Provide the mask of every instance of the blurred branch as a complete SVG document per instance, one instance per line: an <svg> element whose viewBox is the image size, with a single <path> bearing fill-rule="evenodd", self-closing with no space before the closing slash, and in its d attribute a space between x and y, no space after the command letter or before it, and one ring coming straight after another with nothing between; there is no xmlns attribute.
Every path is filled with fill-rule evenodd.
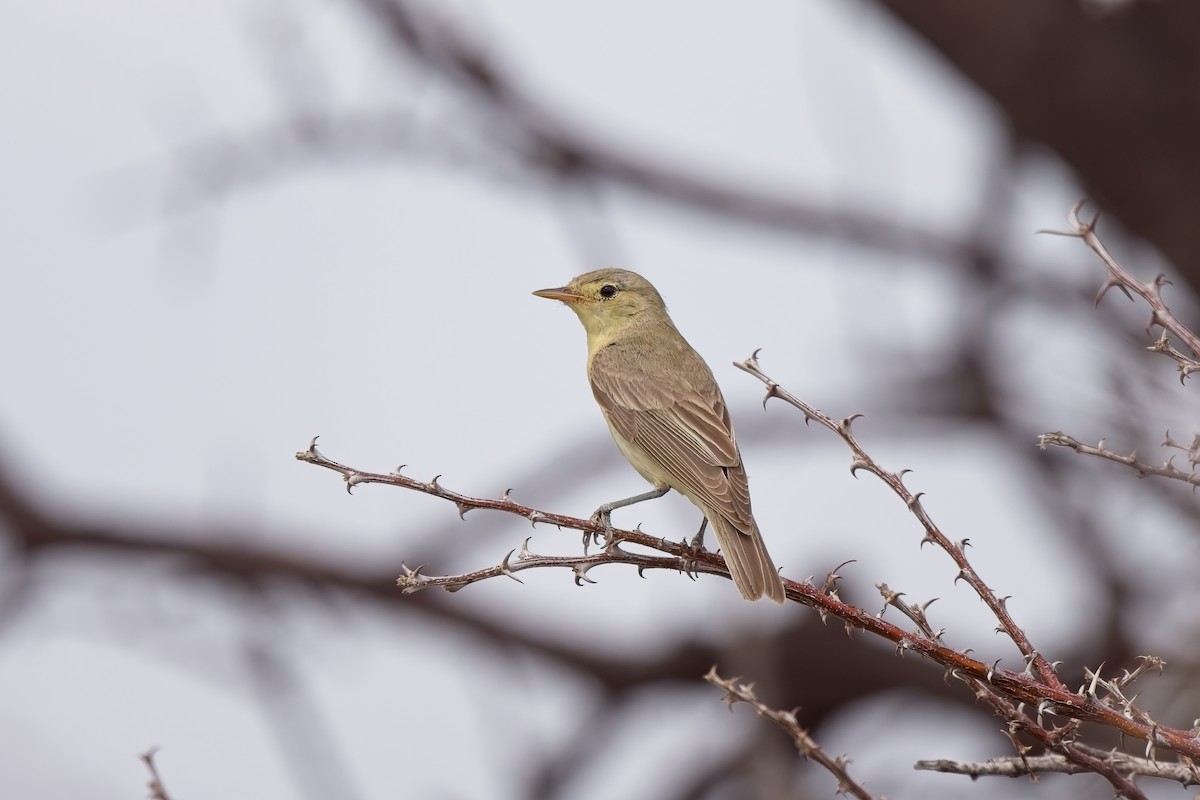
<svg viewBox="0 0 1200 800"><path fill-rule="evenodd" d="M372 33L382 32L405 69L415 62L471 100L470 115L430 130L405 110L388 109L347 111L337 109L315 110L309 101L274 122L242 137L229 133L178 149L179 179L169 202L171 209L225 195L235 188L281 174L304 159L356 159L419 154L503 177L533 176L560 186L570 182L590 189L604 182L727 220L800 235L823 237L922 260L958 264L976 253L974 241L895 221L893 213L873 214L855 207L837 208L718 175L702 175L698 164L669 165L662 155L647 157L602 140L583 125L574 124L535 98L487 47L429 4L404 0L355 0L368 19Z"/></svg>
<svg viewBox="0 0 1200 800"><path fill-rule="evenodd" d="M335 796L341 800L356 800L363 797L338 747L338 741L315 698L294 666L293 659L284 657L261 631L252 632L243 645L242 652L252 687L264 717L289 768L299 794L312 800L326 800Z"/></svg>
<svg viewBox="0 0 1200 800"><path fill-rule="evenodd" d="M673 170L662 167L660 158L652 162L602 144L534 99L485 47L445 17L436 16L430 4L400 0L355 0L378 28L386 33L398 52L415 58L436 74L470 93L474 99L495 111L515 135L517 151L528 166L559 177L615 180L624 186L720 216L773 228L837 238L870 248L956 263L972 250L970 243L896 224L890 217L871 215L852 209L830 210L723 181L698 178L695 168Z"/></svg>
<svg viewBox="0 0 1200 800"><path fill-rule="evenodd" d="M171 800L170 796L167 791L161 779L154 762L154 757L158 751L158 747L152 747L140 756L140 758L146 766L150 774L151 779L148 784L148 788L150 792L150 800Z"/></svg>
<svg viewBox="0 0 1200 800"><path fill-rule="evenodd" d="M1200 287L1200 182L1200 117L1194 103L1180 101L1200 82L1200 48L1195 47L1195 33L1200 27L1200 5L1186 0L1155 2L1103 2L1024 0L874 0L946 58L953 70L989 96L1017 139L1042 143L1068 163L1087 189L1130 230L1155 244L1195 288Z"/></svg>
<svg viewBox="0 0 1200 800"><path fill-rule="evenodd" d="M862 800L876 800L874 796L851 777L846 769L849 759L844 756L830 757L798 722L795 713L773 709L760 701L753 692L753 684L738 683L738 678L722 679L714 666L703 678L710 683L725 691L724 700L731 710L736 703L745 703L751 706L759 716L773 722L790 736L799 753L807 759L818 764L833 775L837 781L837 795L852 795Z"/></svg>

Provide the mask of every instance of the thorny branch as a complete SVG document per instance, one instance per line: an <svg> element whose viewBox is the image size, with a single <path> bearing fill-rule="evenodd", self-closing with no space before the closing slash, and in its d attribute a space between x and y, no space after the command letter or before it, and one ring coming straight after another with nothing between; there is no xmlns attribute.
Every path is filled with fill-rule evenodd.
<svg viewBox="0 0 1200 800"><path fill-rule="evenodd" d="M1152 308L1146 329L1148 334L1155 325L1163 329L1163 335L1147 349L1167 355L1177 362L1181 383L1192 373L1200 370L1200 338L1178 319L1162 300L1161 287L1171 283L1161 272L1148 283L1142 283L1132 276L1109 252L1096 233L1096 227L1100 216L1098 210L1088 223L1081 220L1079 214L1088 201L1084 199L1075 204L1067 216L1069 229L1065 231L1046 230L1041 232L1081 239L1106 264L1107 276L1094 301L1097 305L1110 288L1119 288L1132 298L1131 292L1141 297ZM1167 337L1168 332L1184 343L1191 352L1190 356L1175 349Z"/></svg>
<svg viewBox="0 0 1200 800"><path fill-rule="evenodd" d="M1073 762L1058 754L1045 754L1037 756L996 758L981 762L968 762L942 759L917 761L913 769L966 775L974 779L985 776L997 776L1014 778L1045 773L1078 774L1092 772L1088 767ZM1107 762L1113 769L1122 774L1158 778L1177 782L1185 786L1200 784L1200 772L1191 761L1165 762L1131 755L1114 750L1108 751L1076 743L1074 747L1093 758Z"/></svg>
<svg viewBox="0 0 1200 800"><path fill-rule="evenodd" d="M1038 727L1046 714L1106 726L1148 743L1148 749L1161 748L1200 760L1200 740L1191 733L1132 718L1082 688L1073 693L1059 682L1051 685L1025 671L1020 673L980 661L947 646L927 630L915 632L901 628L861 608L840 601L832 589L832 580L821 586L784 579L787 598L844 621L848 631L858 629L893 642L899 655L912 651L944 667L950 676L967 682L977 688L986 686L1004 706L1007 720L1022 719L1020 727L1046 745L1060 749L1068 747L1055 733L1074 730L1072 722L1051 732ZM694 550L685 542L673 542L638 531L614 530L610 550L585 557L531 557L529 565L570 569L578 576L601 564L628 564L640 567L670 568L690 574L701 572L729 578L724 561L717 553ZM525 518L532 523L547 522L568 530L599 532L600 526L589 520L541 511L513 501L508 493L497 499L471 497L446 489L435 479L426 483L398 473L372 473L334 462L315 450L315 439L308 449L297 452L296 459L340 473L350 489L359 484L380 483L428 494L453 502L461 515L472 509L494 509ZM437 577L420 575L418 570L410 570L397 581L406 592L437 586L453 591L473 582L516 572L511 553L495 567L464 575ZM1098 759L1083 758L1083 762L1110 780L1126 797L1142 797L1134 785L1125 783ZM616 545L623 543L644 547L666 556L644 557ZM1037 709L1037 725L1023 710L1024 704ZM775 396L791 396L776 386Z"/></svg>
<svg viewBox="0 0 1200 800"><path fill-rule="evenodd" d="M1038 446L1044 450L1051 446L1065 447L1073 450L1077 453L1101 458L1125 465L1133 469L1138 478L1149 476L1162 477L1181 481L1195 487L1200 486L1200 473L1195 471L1197 460L1197 447L1200 443L1200 436L1196 437L1191 446L1184 446L1172 440L1168 434L1163 442L1163 446L1182 450L1187 453L1193 468L1192 472L1186 472L1173 465L1174 455L1170 456L1161 466L1155 466L1138 460L1136 450L1124 455L1112 451L1104 447L1104 439L1095 446L1087 445L1060 431L1041 434L1038 438Z"/></svg>
<svg viewBox="0 0 1200 800"><path fill-rule="evenodd" d="M852 432L852 424L859 414L836 420L800 400L784 389L760 369L756 351L748 359L733 365L762 381L768 387L764 403L772 397L778 397L801 411L807 420L816 421L840 437L852 451L851 473L856 474L860 469L874 474L892 489L919 521L926 532L922 543L931 542L943 549L954 561L959 570L957 578L967 582L998 619L1003 630L1011 639L1047 686L1057 689L1066 688L1054 669L1041 654L1037 653L1024 631L1013 621L1005 605L1007 598L999 598L984 582L966 558L965 549L969 541L954 542L942 532L929 515L921 502L921 493L914 494L903 482L908 469L897 472L885 470L860 446Z"/></svg>
<svg viewBox="0 0 1200 800"><path fill-rule="evenodd" d="M1131 292L1141 297L1151 308L1151 315L1146 328L1148 334L1155 325L1163 329L1160 337L1146 349L1166 355L1176 361L1182 384L1192 372L1200 371L1200 338L1174 315L1162 300L1161 287L1170 282L1161 273L1145 285L1138 281L1111 255L1096 233L1099 211L1086 223L1078 215L1087 201L1082 199L1073 207L1067 217L1069 230L1042 232L1079 238L1093 250L1106 266L1107 276L1096 297L1096 305L1111 288L1119 288L1132 298ZM1125 455L1106 449L1103 438L1096 446L1087 445L1060 431L1040 434L1037 445L1043 450L1050 446L1066 447L1080 454L1102 458L1131 467L1138 477L1155 476L1181 481L1195 488L1200 484L1200 475L1195 471L1200 459L1200 436L1194 436L1190 446L1177 442L1167 433L1161 446L1184 452L1192 468L1190 472L1175 467L1173 454L1160 466L1138 461L1136 449ZM1168 334L1173 335L1193 352L1190 356L1178 350L1171 344Z"/></svg>
<svg viewBox="0 0 1200 800"><path fill-rule="evenodd" d="M731 711L734 704L741 702L752 706L759 716L771 721L790 735L799 753L807 759L820 765L837 779L837 795L851 795L862 800L876 800L874 796L850 776L846 768L850 760L844 756L830 757L798 722L795 713L771 708L758 699L754 693L752 684L738 683L739 678L727 679L721 678L714 667L703 677L706 681L726 691L724 699Z"/></svg>
<svg viewBox="0 0 1200 800"><path fill-rule="evenodd" d="M920 502L921 495L912 493L902 482L907 471L894 472L883 469L858 443L852 432L852 424L857 415L835 420L786 391L760 369L756 353L736 367L760 379L768 387L764 404L772 397L779 397L801 411L807 421L815 420L839 436L853 452L852 473L863 469L879 477L903 500L925 529L924 541L932 541L949 554L959 568L958 578L967 581L1000 621L1000 628L1010 636L1024 656L1027 670L1036 670L1041 684L1051 690L1065 688L1053 667L1033 647L1024 631L1010 618L1003 598L998 598L978 575L965 557L966 541L954 543L937 527ZM1076 747L1075 742L1081 718L1066 714L1071 720L1063 726L1046 728L1045 714L1060 714L1060 709L1046 699L1036 704L1036 719L1025 710L1025 700L1014 704L1006 692L998 691L991 678L952 673L969 685L977 698L989 704L1008 724L1008 734L1021 759L1032 748L1019 740L1018 733L1024 733L1048 749L1061 753L1063 757L1084 770L1104 776L1122 797L1133 798L1145 797L1135 784L1110 763ZM924 611L932 601L914 607L901 599L902 593L894 592L885 584L878 584L878 588L885 601L908 617L926 637L940 641L941 631L932 631ZM1082 686L1079 695L1088 694L1103 704L1117 707L1128 717L1132 704L1122 705L1123 695L1115 704L1110 696L1097 699L1094 682L1089 693ZM1152 755L1159 726L1147 718L1140 720L1150 733L1146 756Z"/></svg>

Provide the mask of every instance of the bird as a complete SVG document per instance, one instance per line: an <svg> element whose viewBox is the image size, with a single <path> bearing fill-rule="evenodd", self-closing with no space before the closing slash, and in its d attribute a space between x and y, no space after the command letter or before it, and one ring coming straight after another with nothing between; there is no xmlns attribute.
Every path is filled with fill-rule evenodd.
<svg viewBox="0 0 1200 800"><path fill-rule="evenodd" d="M560 301L576 313L588 336L587 374L594 395L619 450L639 474L655 488L650 491L600 506L592 518L611 532L611 511L677 491L699 508L705 517L696 540L701 544L705 525L711 525L737 590L749 601L765 596L780 604L785 600L784 584L767 550L752 513L747 476L724 398L710 368L677 329L658 290L642 276L626 269L604 268L577 276L561 287L534 291L535 296Z"/></svg>

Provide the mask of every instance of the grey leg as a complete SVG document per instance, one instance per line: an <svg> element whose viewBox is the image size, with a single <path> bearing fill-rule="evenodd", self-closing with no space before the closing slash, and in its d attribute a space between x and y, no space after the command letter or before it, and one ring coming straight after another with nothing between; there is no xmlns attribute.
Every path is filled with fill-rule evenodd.
<svg viewBox="0 0 1200 800"><path fill-rule="evenodd" d="M693 550L704 551L704 535L708 522L707 517L703 517L700 529L691 541L690 545Z"/></svg>
<svg viewBox="0 0 1200 800"><path fill-rule="evenodd" d="M611 541L612 528L611 519L611 511L626 507L643 501L660 498L670 491L670 486L661 486L644 493L601 505L591 516L591 521L602 524L605 530L604 534L606 539ZM592 538L598 540L599 534L593 534L589 532L584 534L584 540L585 548Z"/></svg>

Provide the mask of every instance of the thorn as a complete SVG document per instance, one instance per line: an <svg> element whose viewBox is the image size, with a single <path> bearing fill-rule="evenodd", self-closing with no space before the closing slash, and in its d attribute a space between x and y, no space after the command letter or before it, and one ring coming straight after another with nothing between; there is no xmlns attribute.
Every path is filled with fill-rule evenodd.
<svg viewBox="0 0 1200 800"><path fill-rule="evenodd" d="M512 488L507 488L503 493L500 499L501 502L512 503Z"/></svg>
<svg viewBox="0 0 1200 800"><path fill-rule="evenodd" d="M865 469L870 470L870 465L865 461L859 458L854 458L851 463L850 470L852 476L857 478L857 471L860 469Z"/></svg>
<svg viewBox="0 0 1200 800"><path fill-rule="evenodd" d="M924 492L918 492L905 502L910 511L919 506L921 497L924 495Z"/></svg>
<svg viewBox="0 0 1200 800"><path fill-rule="evenodd" d="M838 431L848 435L852 432L852 425L855 420L864 416L862 413L854 413L846 417L845 417L837 423Z"/></svg>
<svg viewBox="0 0 1200 800"><path fill-rule="evenodd" d="M772 380L767 382L767 388L762 403L763 408L765 409L768 401L773 397L777 397L779 385Z"/></svg>
<svg viewBox="0 0 1200 800"><path fill-rule="evenodd" d="M987 682L991 683L994 675L998 667L998 665L1002 659L998 659L993 662L986 675Z"/></svg>
<svg viewBox="0 0 1200 800"><path fill-rule="evenodd" d="M509 564L511 558L515 551L515 549L509 551L500 562L499 567L501 574L511 578L518 583L523 584L523 580L514 573Z"/></svg>
<svg viewBox="0 0 1200 800"><path fill-rule="evenodd" d="M366 480L361 474L354 472L345 476L345 481L347 485L347 490L348 494L352 494L352 488L358 484L366 482Z"/></svg>
<svg viewBox="0 0 1200 800"><path fill-rule="evenodd" d="M397 477L401 477L402 470L408 466L407 464L400 464L391 474Z"/></svg>
<svg viewBox="0 0 1200 800"><path fill-rule="evenodd" d="M1029 676L1032 676L1032 669L1033 663L1036 658L1036 653L1032 653L1024 656L1025 667L1022 674Z"/></svg>
<svg viewBox="0 0 1200 800"><path fill-rule="evenodd" d="M458 515L460 516L460 520L465 520L465 513L470 510L472 510L472 507L461 501L456 501L455 505L458 511Z"/></svg>
<svg viewBox="0 0 1200 800"><path fill-rule="evenodd" d="M1046 712L1052 714L1054 713L1052 709L1053 703L1049 699L1044 699L1039 702L1037 708L1036 715L1039 727L1045 727L1043 717Z"/></svg>
<svg viewBox="0 0 1200 800"><path fill-rule="evenodd" d="M1125 294L1128 299L1133 300L1132 294L1129 291L1119 280L1113 277L1109 277L1102 285L1094 300L1094 307L1098 307L1099 303L1111 288L1118 288Z"/></svg>
<svg viewBox="0 0 1200 800"><path fill-rule="evenodd" d="M431 491L435 493L440 492L441 488L438 483L439 480L442 474L438 474L429 482L428 486Z"/></svg>
<svg viewBox="0 0 1200 800"><path fill-rule="evenodd" d="M587 573L591 566L579 563L574 566L573 570L575 575L575 584L580 587L585 582L591 584L595 584L596 582L588 577Z"/></svg>

